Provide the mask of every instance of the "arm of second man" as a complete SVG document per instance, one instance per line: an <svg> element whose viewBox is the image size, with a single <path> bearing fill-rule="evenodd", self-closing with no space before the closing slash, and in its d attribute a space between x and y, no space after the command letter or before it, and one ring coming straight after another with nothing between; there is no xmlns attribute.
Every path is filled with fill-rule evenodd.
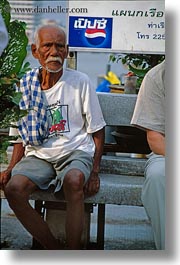
<svg viewBox="0 0 180 265"><path fill-rule="evenodd" d="M147 130L147 139L151 150L156 154L165 156L165 137L162 133L150 130Z"/></svg>

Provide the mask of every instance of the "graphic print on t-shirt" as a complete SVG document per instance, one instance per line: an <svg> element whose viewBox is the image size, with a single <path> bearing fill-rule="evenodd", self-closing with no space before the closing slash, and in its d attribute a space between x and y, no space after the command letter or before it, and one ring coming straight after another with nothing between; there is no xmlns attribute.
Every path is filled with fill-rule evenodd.
<svg viewBox="0 0 180 265"><path fill-rule="evenodd" d="M49 137L57 136L70 131L69 127L68 110L68 105L61 105L59 101L57 101L57 103L50 105L48 105L47 109L47 113L49 121L50 126L49 129Z"/></svg>

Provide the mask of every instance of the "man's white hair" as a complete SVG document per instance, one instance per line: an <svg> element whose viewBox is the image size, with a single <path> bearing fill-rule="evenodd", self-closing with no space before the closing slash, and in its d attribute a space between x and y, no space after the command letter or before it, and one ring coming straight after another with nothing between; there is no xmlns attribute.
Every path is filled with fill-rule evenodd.
<svg viewBox="0 0 180 265"><path fill-rule="evenodd" d="M40 30L47 27L52 28L56 28L62 31L63 33L64 31L65 41L65 45L67 40L66 35L66 33L64 29L58 25L56 24L48 23L50 24L47 24L41 25L37 27L34 33L34 37L33 39L34 45L35 43L38 48L39 44L39 34Z"/></svg>

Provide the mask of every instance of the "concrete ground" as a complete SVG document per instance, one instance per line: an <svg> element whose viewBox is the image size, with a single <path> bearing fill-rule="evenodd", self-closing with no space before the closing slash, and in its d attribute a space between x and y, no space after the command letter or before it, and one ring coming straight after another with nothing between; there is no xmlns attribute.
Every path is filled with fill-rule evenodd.
<svg viewBox="0 0 180 265"><path fill-rule="evenodd" d="M153 240L152 230L148 219L145 211L143 207L122 206L110 205L106 205L106 216L105 239L105 250L154 250L155 246ZM6 200L2 198L1 205L1 248L5 250L30 250L32 243L32 238L29 234L18 221L13 212L9 207ZM95 207L91 217L91 230L90 234L91 242L95 242L96 238L96 221L97 207Z"/></svg>

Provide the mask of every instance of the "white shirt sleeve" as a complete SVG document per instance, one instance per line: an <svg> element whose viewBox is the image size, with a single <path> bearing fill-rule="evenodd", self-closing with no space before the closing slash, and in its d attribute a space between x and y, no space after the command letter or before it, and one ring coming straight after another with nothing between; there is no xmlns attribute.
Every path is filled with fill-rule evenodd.
<svg viewBox="0 0 180 265"><path fill-rule="evenodd" d="M9 132L9 136L19 136L18 129L13 127L10 127ZM11 140L8 142L15 143L21 143L22 141L23 140L19 137L15 140Z"/></svg>

